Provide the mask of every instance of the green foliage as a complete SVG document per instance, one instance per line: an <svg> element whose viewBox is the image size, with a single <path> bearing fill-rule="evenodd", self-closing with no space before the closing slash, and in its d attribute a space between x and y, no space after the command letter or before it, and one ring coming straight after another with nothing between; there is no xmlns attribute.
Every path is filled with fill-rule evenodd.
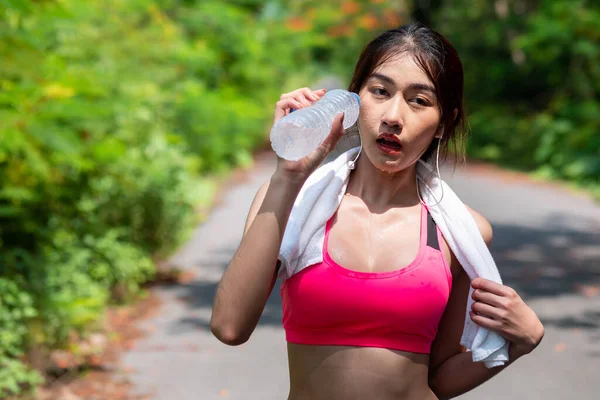
<svg viewBox="0 0 600 400"><path fill-rule="evenodd" d="M94 231L103 232L113 227L122 227L123 237L148 253L164 255L180 242L179 232L192 222L193 207L200 193L195 189L196 181L189 172L195 169L196 161L185 155L182 148L168 142L168 136L153 135L146 145L122 149L122 154L103 166L102 173L92 177L89 182L88 190L80 199L74 208L87 220L80 223L93 226ZM114 149L114 146L107 146L105 150ZM104 151L102 157L110 157Z"/></svg>
<svg viewBox="0 0 600 400"><path fill-rule="evenodd" d="M188 43L153 1L122 2L114 0L109 17L102 18L105 2L10 2L0 8L2 30L0 53L6 61L0 70L0 233L0 359L2 374L0 389L16 392L34 382L23 361L29 345L64 346L73 330L84 334L101 320L107 305L114 301L127 301L140 292L143 283L152 278L154 270L153 256L164 256L183 239L182 235L194 220L194 208L199 195L195 185L202 162L175 133L171 115L177 94L175 86L181 76L194 80L193 75L172 62L180 48ZM5 298L4 282L22 282L18 287L13 285ZM30 302L13 303L12 295Z"/></svg>
<svg viewBox="0 0 600 400"><path fill-rule="evenodd" d="M20 360L2 355L0 353L0 398L8 398L31 390L37 385L43 383L43 379L39 373L30 369L27 365Z"/></svg>
<svg viewBox="0 0 600 400"><path fill-rule="evenodd" d="M344 63L342 47L352 36L328 32L327 19L336 15L333 5L310 2L299 8L280 0L133 1L20 0L0 3L0 54L4 60L0 72L0 278L12 283L11 292L24 301L11 305L5 330L0 331L0 362L9 379L0 382L13 393L35 382L22 362L29 346L65 346L72 332L84 334L100 322L107 304L129 300L140 292L143 283L152 278L154 271L153 257L166 257L191 229L197 201L206 201L213 189L203 175L250 163L252 151L265 142L274 104L282 92L292 90L298 81L307 86L321 69L335 61ZM297 16L303 12L319 15L318 31L307 30ZM338 26L347 20L336 19Z"/></svg>
<svg viewBox="0 0 600 400"><path fill-rule="evenodd" d="M593 187L600 184L600 104L597 99L600 88L600 49L597 44L600 38L600 9L596 3L583 0L547 0L535 2L509 0L489 1L444 2L434 13L434 27L446 35L457 48L465 66L466 89L465 96L470 106L472 135L469 141L469 155L529 170L536 170L548 177L571 180Z"/></svg>
<svg viewBox="0 0 600 400"><path fill-rule="evenodd" d="M250 151L265 140L265 134L257 135L242 135L237 133L249 129L253 132L263 132L265 125L264 109L254 103L249 99L241 96L231 89L222 89L218 92L212 92L200 90L191 85L181 91L186 93L181 103L177 105L172 123L185 139L189 146L199 157L200 163L199 167L202 171L213 172L223 171L233 165L247 164L251 158Z"/></svg>
<svg viewBox="0 0 600 400"><path fill-rule="evenodd" d="M27 341L29 321L37 315L31 296L15 281L0 277L0 398L4 398L10 395L18 393L23 389L38 384L41 380L39 374L30 370L19 358L23 355L23 349Z"/></svg>
<svg viewBox="0 0 600 400"><path fill-rule="evenodd" d="M107 304L131 300L154 274L153 258L167 256L182 240L194 222L194 211L199 201L206 202L214 188L207 177L251 162L252 151L266 142L273 108L281 93L310 84L323 75L337 74L347 81L361 49L377 32L409 22L412 3L358 0L332 1L236 0L137 0L133 1L13 0L0 2L0 214L0 397L17 392L40 381L24 362L29 345L64 346L73 330L83 334L100 321ZM599 53L599 9L584 0L528 1L505 0L491 1L428 2L431 8L416 7L416 11L452 40L462 56L466 74L466 96L473 110L470 155L543 172L548 175L597 185L600 171Z"/></svg>
<svg viewBox="0 0 600 400"><path fill-rule="evenodd" d="M285 38L289 46L307 50L293 67L294 69L315 68L317 76L323 74L327 75L336 74L348 82L353 72L353 68L364 46L379 33L391 28L395 28L410 21L411 1L381 1L359 0L333 1L304 0L296 2L290 2L284 7L279 8L279 16L283 19L285 28L293 34ZM273 3L280 4L280 2L268 2Z"/></svg>
<svg viewBox="0 0 600 400"><path fill-rule="evenodd" d="M26 340L27 330L27 322L38 314L33 306L33 301L30 295L23 290L16 282L5 278L0 278L0 341L3 345L0 349L0 354L7 355L17 356L21 355L22 347Z"/></svg>
<svg viewBox="0 0 600 400"><path fill-rule="evenodd" d="M55 243L66 246L63 251L46 250L47 257L43 258L43 262L33 267L32 276L32 284L40 314L40 318L43 322L43 330L35 332L36 336L35 340L52 346L59 346L64 344L71 330L75 329L81 332L85 327L94 323L100 318L108 300L108 293L100 282L96 281L88 272L89 262L94 261L88 250L76 246L74 238L68 233L58 231ZM101 267L93 266L90 272L94 273Z"/></svg>
<svg viewBox="0 0 600 400"><path fill-rule="evenodd" d="M56 229L50 243L44 247L42 258L44 262L31 266L31 284L39 312L39 320L44 329L36 332L36 341L52 345L60 345L66 342L70 332L75 331L82 333L100 319L111 295L111 291L117 288L123 292L125 296L131 296L139 293L140 285L152 277L154 270L153 264L145 251L125 240L125 236L116 229L107 231L100 237L95 237L90 234L82 236L63 229Z"/></svg>

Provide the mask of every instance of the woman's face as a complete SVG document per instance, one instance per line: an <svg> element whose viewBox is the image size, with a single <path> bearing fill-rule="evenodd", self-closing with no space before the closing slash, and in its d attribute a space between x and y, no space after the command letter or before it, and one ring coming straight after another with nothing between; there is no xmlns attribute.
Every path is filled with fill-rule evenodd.
<svg viewBox="0 0 600 400"><path fill-rule="evenodd" d="M394 173L405 169L414 164L426 150L435 136L439 135L440 113L434 86L427 76L410 55L401 55L390 59L376 68L364 84L360 92L361 103L359 118L359 126L364 152L375 167L387 173Z"/></svg>

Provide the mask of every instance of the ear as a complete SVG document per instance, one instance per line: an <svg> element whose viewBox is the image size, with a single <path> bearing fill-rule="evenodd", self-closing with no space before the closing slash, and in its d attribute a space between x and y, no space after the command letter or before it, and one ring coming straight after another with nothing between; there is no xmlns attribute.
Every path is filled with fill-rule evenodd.
<svg viewBox="0 0 600 400"><path fill-rule="evenodd" d="M440 128L438 133L434 136L434 138L441 139L443 136L444 131L444 127L443 124L440 124ZM453 119L455 122L458 113L458 109L456 107L453 112Z"/></svg>

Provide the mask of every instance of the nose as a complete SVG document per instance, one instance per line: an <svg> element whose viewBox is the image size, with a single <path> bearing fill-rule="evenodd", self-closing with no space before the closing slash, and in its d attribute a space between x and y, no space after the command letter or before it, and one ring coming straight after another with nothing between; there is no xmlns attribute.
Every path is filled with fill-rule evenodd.
<svg viewBox="0 0 600 400"><path fill-rule="evenodd" d="M397 130L401 130L403 126L402 110L401 99L397 97L394 97L387 102L382 119L382 123L388 127L393 128Z"/></svg>

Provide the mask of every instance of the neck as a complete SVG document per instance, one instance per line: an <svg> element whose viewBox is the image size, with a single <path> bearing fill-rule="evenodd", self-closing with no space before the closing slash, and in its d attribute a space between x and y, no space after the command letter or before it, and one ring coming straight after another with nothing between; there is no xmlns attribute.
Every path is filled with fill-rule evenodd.
<svg viewBox="0 0 600 400"><path fill-rule="evenodd" d="M417 194L416 173L416 163L404 170L393 173L387 173L375 168L367 157L364 155L357 160L357 167L350 177L350 179L346 193L360 198L369 206L380 209L384 209L394 206L406 207L413 206L419 203L419 198Z"/></svg>

